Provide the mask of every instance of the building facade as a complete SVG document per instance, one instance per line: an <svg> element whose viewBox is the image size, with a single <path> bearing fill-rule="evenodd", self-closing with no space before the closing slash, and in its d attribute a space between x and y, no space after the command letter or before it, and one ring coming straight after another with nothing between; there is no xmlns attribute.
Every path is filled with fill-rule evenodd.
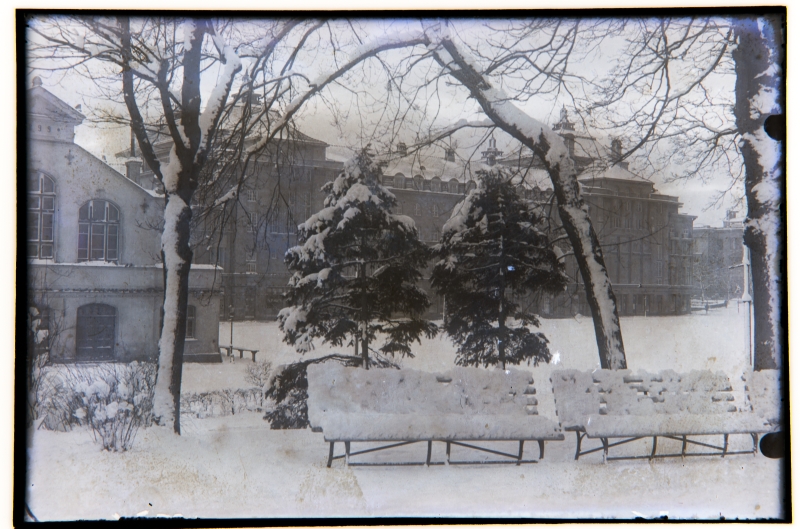
<svg viewBox="0 0 800 529"><path fill-rule="evenodd" d="M292 139L277 144L255 163L252 176L248 177L220 238L210 237L215 243L205 244L207 230L196 229L195 262L222 267L214 285L221 290L220 313L224 320L273 320L282 307L290 275L282 260L287 249L297 244L297 225L322 208L325 195L320 189L343 169L343 159L330 155L328 145L296 131ZM600 241L622 315L684 314L690 311L693 285L693 216L682 214L678 197L660 194L651 183L630 172L623 161L601 172L594 171L595 160L578 151L581 143L564 110L554 128L563 135L579 170L585 175L578 178ZM452 147L410 151L403 142L396 145L392 152L384 155L382 184L398 198L397 212L413 218L422 240L432 245L440 239L442 228L457 204L476 186L476 172L485 164L499 164L527 175L519 188L526 197L539 203L557 230L559 225L552 190L546 186L547 176L534 158L519 156L504 156L492 138L479 161L463 160ZM532 297L529 301L544 317L564 317L589 313L581 280L574 259L567 256L564 261L572 282L565 294L548 298ZM154 179L148 170L137 172L137 164L129 158L127 163L144 188ZM432 294L429 316L440 319L445 301ZM166 158L170 146L164 143L156 151ZM616 143L612 156L622 147Z"/></svg>
<svg viewBox="0 0 800 529"><path fill-rule="evenodd" d="M160 234L156 228L163 222L163 197L127 178L75 143L75 128L85 120L82 114L45 89L36 77L27 93L28 123L27 197L27 249L29 301L43 314L49 337L47 345L53 362L153 361L157 358L163 298L163 270L160 264ZM213 290L214 268L199 266L192 269L185 361L220 361L218 346L219 302Z"/></svg>
<svg viewBox="0 0 800 529"><path fill-rule="evenodd" d="M721 227L712 227L706 226L694 228L694 283L697 297L703 300L726 300L741 297L744 291L744 271L743 262L745 246L743 241L744 229L742 219L736 219L736 211L730 210Z"/></svg>

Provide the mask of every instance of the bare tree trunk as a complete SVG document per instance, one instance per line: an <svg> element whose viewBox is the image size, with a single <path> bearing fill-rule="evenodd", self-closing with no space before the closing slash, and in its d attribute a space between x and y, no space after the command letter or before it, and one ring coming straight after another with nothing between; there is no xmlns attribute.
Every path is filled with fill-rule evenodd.
<svg viewBox="0 0 800 529"><path fill-rule="evenodd" d="M186 326L186 308L188 303L189 277L192 259L192 251L189 244L192 212L190 206L177 194L168 194L165 215L165 224L162 236L162 250L164 281L163 323L159 347L158 374L154 394L154 414L160 424L173 427L175 433L180 434L180 394Z"/></svg>
<svg viewBox="0 0 800 529"><path fill-rule="evenodd" d="M487 82L483 75L474 68L474 63L463 55L458 47L447 37L440 41L446 53L437 58L442 65L449 69L449 73L467 88L493 123L527 147L543 162L553 185L558 204L559 217L571 243L584 284L588 303L592 314L601 368L606 369L626 369L627 366L615 298L605 265L600 245L588 214L588 210L581 195L574 164L567 153L565 145L559 136L515 107Z"/></svg>
<svg viewBox="0 0 800 529"><path fill-rule="evenodd" d="M784 64L783 35L779 19L764 18L758 19L747 18L735 20L735 33L738 45L732 53L736 74L736 103L734 109L737 127L743 139L741 148L745 167L745 189L747 200L747 216L744 239L751 256L754 314L754 370L781 368L782 363L781 337L784 316L783 279L786 269L783 229L784 163L782 146L765 132L765 122L770 114L783 114L784 87L781 82Z"/></svg>

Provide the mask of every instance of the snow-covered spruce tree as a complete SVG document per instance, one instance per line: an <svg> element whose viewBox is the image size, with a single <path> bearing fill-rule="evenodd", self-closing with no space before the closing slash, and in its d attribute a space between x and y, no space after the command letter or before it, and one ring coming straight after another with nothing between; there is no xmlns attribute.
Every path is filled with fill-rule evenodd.
<svg viewBox="0 0 800 529"><path fill-rule="evenodd" d="M546 234L538 229L543 217L532 201L524 199L510 177L497 169L479 173L479 185L454 209L451 217L443 228L442 241L433 249L439 259L432 272L432 286L447 299L444 328L457 347L456 364L461 365L502 365L549 361L548 341L542 333L531 332L530 326L538 326L538 319L527 307L514 300L534 292L558 292L564 289L567 280L562 264L553 250Z"/></svg>
<svg viewBox="0 0 800 529"><path fill-rule="evenodd" d="M289 283L288 299L290 306L282 310L278 317L285 341L301 352L310 351L316 339L338 347L346 342L360 346L363 367L369 369L371 345L379 334L385 338L378 351L385 354L412 356L409 343L423 335L431 337L437 332L437 327L420 316L430 304L427 295L416 284L429 258L429 249L420 241L412 218L390 212L397 202L395 196L379 183L380 170L367 148L346 164L343 173L322 188L327 194L323 209L299 226L298 233L301 244L287 251L285 262L294 274Z"/></svg>

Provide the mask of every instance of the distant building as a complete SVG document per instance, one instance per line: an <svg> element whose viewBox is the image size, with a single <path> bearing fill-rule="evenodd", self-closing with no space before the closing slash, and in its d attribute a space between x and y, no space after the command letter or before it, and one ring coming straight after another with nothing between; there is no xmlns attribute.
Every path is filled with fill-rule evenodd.
<svg viewBox="0 0 800 529"><path fill-rule="evenodd" d="M121 174L73 142L75 128L83 122L84 115L43 88L40 78L34 78L32 87L27 91L28 135L27 211L28 215L27 250L30 300L38 306L54 339L50 346L50 359L55 362L79 362L155 360L157 356L163 298L163 270L159 262L161 233L156 229L163 220L163 198ZM190 277L190 296L185 361L219 361L218 339L219 303L212 289L214 274L213 267L193 267Z"/></svg>
<svg viewBox="0 0 800 529"><path fill-rule="evenodd" d="M743 238L744 232L743 219L737 218L735 210L729 210L724 221L722 227L698 227L694 228L693 250L694 254L694 284L696 292L696 296L702 299L729 299L742 297L744 289L744 272L742 264L744 253L744 245Z"/></svg>
<svg viewBox="0 0 800 529"><path fill-rule="evenodd" d="M223 319L248 320L273 320L284 304L283 298L290 275L282 260L287 249L297 244L296 226L323 207L324 194L320 191L325 182L331 181L342 171L344 158L332 154L327 144L296 131L290 139L277 142L260 157L239 196L237 206L218 246L203 241L203 228L195 232L195 263L218 264L224 269L215 283L223 292L220 309ZM593 177L596 160L583 151L574 124L570 122L565 109L554 129L564 136L577 167L586 175L579 178L603 249L622 315L688 313L692 288L692 216L680 214L678 197L659 194L651 183L629 172L624 161ZM401 141L384 157L382 182L398 199L397 211L414 219L422 241L433 244L440 239L443 225L466 194L477 185L476 173L480 166L497 164L520 170L525 177L519 192L542 205L557 222L551 189L544 184L549 180L537 159L525 154L503 156L492 137L480 160L464 160L453 147L430 147L421 151L411 150ZM567 269L574 281L568 292L555 298L531 300L543 316L554 317L589 314L582 285L574 261L567 256ZM152 171L138 172L134 164L132 175L145 187L153 187ZM432 294L430 317L441 317L444 301ZM157 153L166 159L171 145L167 141L157 145ZM619 155L620 144L616 142L612 156Z"/></svg>
<svg viewBox="0 0 800 529"><path fill-rule="evenodd" d="M562 109L560 121L552 127L564 137L571 155L581 173L578 178L596 232L603 251L604 259L617 301L619 315L661 315L690 313L693 288L693 263L692 244L694 216L680 213L681 204L678 197L660 194L652 183L629 171L627 162L621 161L621 141L612 141L611 166L603 171L596 170L596 159L580 154L574 124L569 121L566 111ZM565 293L557 296L535 296L529 301L543 317L565 317L577 314L590 315L582 280L574 257L568 255L565 259L567 272L572 281ZM499 162L516 169L541 170L538 161L511 157ZM561 225L555 207L550 207L550 214L556 224ZM543 204L552 203L552 191L546 190ZM565 252L572 251L565 245Z"/></svg>

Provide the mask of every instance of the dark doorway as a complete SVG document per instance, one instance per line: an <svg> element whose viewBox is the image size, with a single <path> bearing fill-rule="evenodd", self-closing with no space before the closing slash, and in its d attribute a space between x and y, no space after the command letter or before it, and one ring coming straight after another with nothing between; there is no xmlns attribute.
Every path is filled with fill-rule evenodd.
<svg viewBox="0 0 800 529"><path fill-rule="evenodd" d="M113 359L114 355L116 316L116 309L112 306L101 304L89 304L79 308L77 318L77 361L100 361Z"/></svg>

